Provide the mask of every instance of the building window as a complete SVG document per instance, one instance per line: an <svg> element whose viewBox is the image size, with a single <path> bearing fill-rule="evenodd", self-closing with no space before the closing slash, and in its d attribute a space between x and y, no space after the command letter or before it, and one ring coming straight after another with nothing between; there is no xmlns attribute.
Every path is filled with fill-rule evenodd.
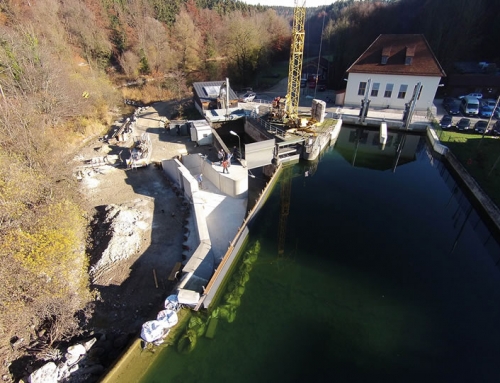
<svg viewBox="0 0 500 383"><path fill-rule="evenodd" d="M385 98L391 98L394 85L395 84L386 84L386 87L384 95Z"/></svg>
<svg viewBox="0 0 500 383"><path fill-rule="evenodd" d="M366 87L367 83L365 82L360 82L359 88L358 91L358 95L360 96L364 96L366 89Z"/></svg>
<svg viewBox="0 0 500 383"><path fill-rule="evenodd" d="M408 86L409 85L400 85L399 94L398 92L398 97L399 99L403 99L405 98Z"/></svg>
<svg viewBox="0 0 500 383"><path fill-rule="evenodd" d="M380 83L374 83L371 91L371 96L373 97L377 97L378 95L379 90L380 86Z"/></svg>

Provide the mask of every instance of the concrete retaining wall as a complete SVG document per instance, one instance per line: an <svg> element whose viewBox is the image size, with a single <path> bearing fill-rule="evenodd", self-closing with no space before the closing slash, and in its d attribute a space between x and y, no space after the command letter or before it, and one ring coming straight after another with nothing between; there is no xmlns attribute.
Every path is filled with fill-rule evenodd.
<svg viewBox="0 0 500 383"><path fill-rule="evenodd" d="M228 196L235 198L243 198L247 196L248 190L248 178L246 172L242 174L228 177L220 173L219 169L213 167L210 162L206 160L200 155L188 155L182 157L182 164L178 159L166 160L162 160L162 164L163 170L169 179L184 191L185 196L191 201L193 200L193 193L198 190L198 183L194 176L202 173L204 178L212 183L220 191Z"/></svg>
<svg viewBox="0 0 500 383"><path fill-rule="evenodd" d="M459 177L461 178L465 185L490 218L493 225L500 231L500 209L482 189L477 182L455 156L452 152L447 150L445 154L445 157L450 165Z"/></svg>
<svg viewBox="0 0 500 383"><path fill-rule="evenodd" d="M433 129L428 126L427 127L427 136L434 151L442 155L444 155L448 152L448 148L440 143L440 141L434 129Z"/></svg>
<svg viewBox="0 0 500 383"><path fill-rule="evenodd" d="M403 130L402 126L403 124L401 120L396 120L387 118L365 118L365 124L360 126L359 121L359 117L356 115L343 114L340 116L345 124L349 124L359 126L376 127L380 127L381 122L386 122L389 129L396 130L396 129ZM408 130L413 131L424 131L429 123L427 122L416 121L418 122L412 122Z"/></svg>
<svg viewBox="0 0 500 383"><path fill-rule="evenodd" d="M196 194L193 199L193 215L195 223L198 238L199 242L205 241L210 244L210 239L209 235L208 226L207 227L205 212L203 207L204 201L199 197Z"/></svg>
<svg viewBox="0 0 500 383"><path fill-rule="evenodd" d="M251 120L247 119L245 121L244 129L245 133L251 137L257 142L267 140L274 138L275 138L273 135L269 134L262 129L262 127L254 125Z"/></svg>
<svg viewBox="0 0 500 383"><path fill-rule="evenodd" d="M211 249L211 242L205 214L203 207L204 202L196 193L199 189L198 181L195 178L192 173L196 174L200 174L205 165L205 159L199 155L182 156L183 163L176 159L162 161L163 170L169 179L182 189L185 197L192 202L192 210L195 232L190 234L196 237L197 247L182 270L185 273L189 273L193 274L209 253ZM213 168L210 166L206 166L207 171ZM186 277L185 282L188 282Z"/></svg>
<svg viewBox="0 0 500 383"><path fill-rule="evenodd" d="M218 169L213 167L207 163L203 168L203 172L204 178L208 180L223 193L230 197L237 198L243 198L247 196L248 192L248 177L246 172L239 176L233 175L232 177L228 177L222 174Z"/></svg>
<svg viewBox="0 0 500 383"><path fill-rule="evenodd" d="M241 247L244 243L249 233L248 225L250 224L262 207L264 203L271 193L273 188L277 181L282 168L280 164L259 197L256 203L245 219L242 225L239 229L217 269L206 287L206 288L200 302L203 308L208 309L212 303L216 300L216 297L228 271L229 271Z"/></svg>
<svg viewBox="0 0 500 383"><path fill-rule="evenodd" d="M204 179L209 181L219 190L230 197L239 198L245 197L248 192L248 179L246 171L239 175L235 174L230 178L220 173L219 169L213 167L211 163L201 156L197 154L195 155L187 155L182 157L182 162L176 159L162 161L163 169L168 178L178 186L183 191L185 198L189 200L192 204L192 214L195 228L195 232L190 234L195 236L196 248L183 268L182 272L196 275L196 270L210 253L212 246L205 214L203 206L204 202L198 195L199 187L197 179L195 177L199 174L203 174ZM188 277L183 282L187 282Z"/></svg>
<svg viewBox="0 0 500 383"><path fill-rule="evenodd" d="M161 160L162 168L167 177L183 191L185 196L188 200L192 201L193 196L193 192L198 191L198 183L194 177L186 167L180 161L176 159L170 160Z"/></svg>
<svg viewBox="0 0 500 383"><path fill-rule="evenodd" d="M164 172L171 181L172 182L182 188L182 183L180 174L179 169L182 165L177 159L174 159L170 160L163 160L161 161L162 165L162 168Z"/></svg>
<svg viewBox="0 0 500 383"><path fill-rule="evenodd" d="M186 198L190 200L191 202L193 199L193 193L199 190L198 185L198 183L193 176L189 171L189 170L182 166L179 169L182 185Z"/></svg>
<svg viewBox="0 0 500 383"><path fill-rule="evenodd" d="M343 122L344 121L340 118L339 118L334 128L331 133L331 138L332 140L336 140L337 139L341 129Z"/></svg>
<svg viewBox="0 0 500 383"><path fill-rule="evenodd" d="M204 165L203 157L199 155L184 155L186 156L182 156L182 165L189 170L189 171L192 175L196 175L202 173L203 163Z"/></svg>

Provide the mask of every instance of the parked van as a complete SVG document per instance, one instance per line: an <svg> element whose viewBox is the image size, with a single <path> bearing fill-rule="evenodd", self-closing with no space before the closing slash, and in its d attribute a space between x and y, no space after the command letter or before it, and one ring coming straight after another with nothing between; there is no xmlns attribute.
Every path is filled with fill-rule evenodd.
<svg viewBox="0 0 500 383"><path fill-rule="evenodd" d="M463 114L469 116L473 115L477 115L479 112L479 101L476 97L466 96L461 99L461 105L460 103L461 109Z"/></svg>

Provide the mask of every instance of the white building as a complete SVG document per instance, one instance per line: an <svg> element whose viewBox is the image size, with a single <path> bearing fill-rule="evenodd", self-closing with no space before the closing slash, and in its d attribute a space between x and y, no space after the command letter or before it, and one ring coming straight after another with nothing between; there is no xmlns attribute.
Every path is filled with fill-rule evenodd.
<svg viewBox="0 0 500 383"><path fill-rule="evenodd" d="M370 102L370 108L404 109L412 97L416 84L421 83L422 87L414 110L425 110L431 107L441 78L446 76L424 36L420 34L388 34L379 36L368 48L351 66L347 71L348 75L344 106L350 106L359 107L367 91Z"/></svg>

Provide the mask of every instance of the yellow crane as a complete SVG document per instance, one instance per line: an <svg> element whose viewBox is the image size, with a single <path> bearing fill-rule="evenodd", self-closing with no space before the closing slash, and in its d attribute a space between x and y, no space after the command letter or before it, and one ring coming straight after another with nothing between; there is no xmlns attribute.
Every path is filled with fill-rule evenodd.
<svg viewBox="0 0 500 383"><path fill-rule="evenodd" d="M289 119L298 119L298 111L302 70L303 56L305 36L305 28L304 30L306 10L305 5L305 0L295 0L292 33L292 38L290 55L288 81L288 85L286 98L285 111Z"/></svg>

